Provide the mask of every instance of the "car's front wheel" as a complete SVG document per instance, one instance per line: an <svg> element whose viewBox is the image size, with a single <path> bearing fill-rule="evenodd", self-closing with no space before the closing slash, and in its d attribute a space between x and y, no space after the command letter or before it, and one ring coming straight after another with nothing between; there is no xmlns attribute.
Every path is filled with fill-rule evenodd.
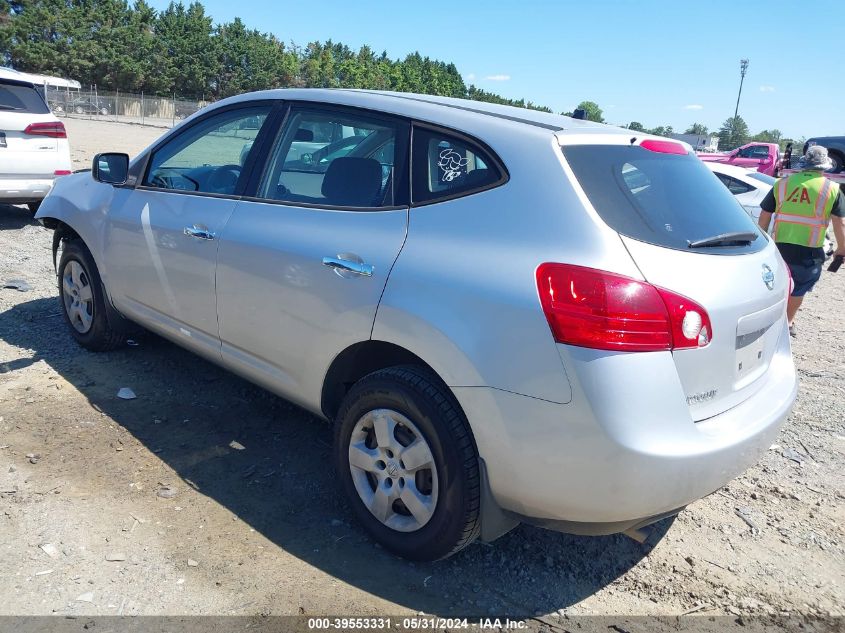
<svg viewBox="0 0 845 633"><path fill-rule="evenodd" d="M438 379L423 369L409 366L389 368L372 373L353 385L343 402L338 416L334 452L339 480L356 516L370 534L387 549L403 557L416 560L436 560L453 554L473 541L479 534L480 480L477 450L467 422L454 397Z"/></svg>
<svg viewBox="0 0 845 633"><path fill-rule="evenodd" d="M105 303L106 299L98 270L92 256L86 246L79 240L68 240L64 246L58 269L58 286L61 308L71 334L80 345L92 351L107 351L120 346L124 341L123 335L111 327L108 320Z"/></svg>

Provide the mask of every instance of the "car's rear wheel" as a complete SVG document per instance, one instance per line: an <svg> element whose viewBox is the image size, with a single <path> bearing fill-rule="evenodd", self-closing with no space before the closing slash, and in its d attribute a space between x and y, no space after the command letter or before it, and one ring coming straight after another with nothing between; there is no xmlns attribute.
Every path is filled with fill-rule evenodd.
<svg viewBox="0 0 845 633"><path fill-rule="evenodd" d="M100 107L99 113L104 116L109 114L109 112L108 108L102 107L101 109Z"/></svg>
<svg viewBox="0 0 845 633"><path fill-rule="evenodd" d="M83 107L81 106L76 106L74 110L76 114L84 114L85 111Z"/></svg>
<svg viewBox="0 0 845 633"><path fill-rule="evenodd" d="M828 173L841 173L845 167L845 160L842 155L835 152L830 152L829 157L833 165L828 171Z"/></svg>
<svg viewBox="0 0 845 633"><path fill-rule="evenodd" d="M473 541L479 534L480 480L477 451L467 422L452 394L435 376L418 367L395 367L371 373L355 384L344 399L338 416L334 452L339 480L356 516L373 538L389 550L403 557L416 560L435 560L455 553Z"/></svg>
<svg viewBox="0 0 845 633"><path fill-rule="evenodd" d="M79 240L70 240L65 243L59 264L58 273L59 298L63 314L71 334L80 345L92 351L107 351L120 346L124 341L123 335L111 327L108 320L105 303L106 298L98 271L92 256L85 245Z"/></svg>

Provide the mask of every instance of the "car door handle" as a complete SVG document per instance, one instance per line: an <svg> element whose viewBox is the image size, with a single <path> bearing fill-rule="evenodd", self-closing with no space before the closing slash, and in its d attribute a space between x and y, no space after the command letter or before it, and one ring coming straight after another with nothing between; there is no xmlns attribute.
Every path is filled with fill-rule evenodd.
<svg viewBox="0 0 845 633"><path fill-rule="evenodd" d="M189 227L185 227L183 231L185 235L201 239L207 240L211 240L215 239L215 234L209 231L206 227L202 227L197 225L194 225Z"/></svg>
<svg viewBox="0 0 845 633"><path fill-rule="evenodd" d="M374 266L366 263L335 257L323 257L322 261L323 265L330 267L338 271L342 271L364 276L372 276L374 271Z"/></svg>

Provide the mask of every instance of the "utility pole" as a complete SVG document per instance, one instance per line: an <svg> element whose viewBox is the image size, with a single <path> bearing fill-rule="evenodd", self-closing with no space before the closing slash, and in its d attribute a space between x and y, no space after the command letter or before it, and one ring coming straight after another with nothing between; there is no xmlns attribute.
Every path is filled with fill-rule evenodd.
<svg viewBox="0 0 845 633"><path fill-rule="evenodd" d="M741 79L735 112L734 119L738 116L738 108L740 100L743 82L744 78L746 74L749 63L749 59L743 59L740 61L741 73Z"/></svg>

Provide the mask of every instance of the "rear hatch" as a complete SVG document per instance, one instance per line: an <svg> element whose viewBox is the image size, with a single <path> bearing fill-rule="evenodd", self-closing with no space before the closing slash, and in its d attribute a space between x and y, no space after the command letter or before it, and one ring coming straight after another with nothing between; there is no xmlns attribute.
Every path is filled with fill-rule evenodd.
<svg viewBox="0 0 845 633"><path fill-rule="evenodd" d="M61 157L59 140L67 137L63 124L51 113L44 100L31 84L4 79L0 79L0 178L9 179L54 179L56 169L64 167Z"/></svg>
<svg viewBox="0 0 845 633"><path fill-rule="evenodd" d="M647 282L691 299L705 310L712 328L695 348L673 350L673 358L693 420L703 420L737 405L760 389L783 330L789 282L787 270L774 246L726 189L685 145L660 139L611 135L602 138L574 137L571 143L563 136L563 153L585 195L603 221L617 232Z"/></svg>

